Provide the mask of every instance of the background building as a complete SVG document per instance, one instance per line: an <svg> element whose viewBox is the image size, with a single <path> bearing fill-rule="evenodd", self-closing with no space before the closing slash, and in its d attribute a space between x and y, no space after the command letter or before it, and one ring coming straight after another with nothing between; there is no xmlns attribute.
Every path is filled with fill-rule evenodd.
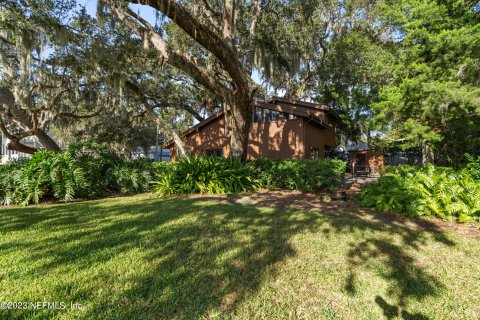
<svg viewBox="0 0 480 320"><path fill-rule="evenodd" d="M10 140L0 134L1 139L0 140L0 163L4 163L8 161L31 157L31 154L24 153L13 150L8 149L8 144ZM35 137L28 137L21 140L21 143L27 146L35 148L42 148L42 145L37 141Z"/></svg>

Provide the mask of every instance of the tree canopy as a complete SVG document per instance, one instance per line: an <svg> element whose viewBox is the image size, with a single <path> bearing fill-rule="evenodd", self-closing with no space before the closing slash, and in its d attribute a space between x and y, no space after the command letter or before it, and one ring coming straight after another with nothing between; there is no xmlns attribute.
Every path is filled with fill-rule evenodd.
<svg viewBox="0 0 480 320"><path fill-rule="evenodd" d="M341 114L340 143L364 139L378 147L421 151L425 160L456 166L462 163L466 153L477 154L480 144L480 7L479 1L383 0L370 1L298 0L146 0L140 1L98 0L97 16L89 15L81 0L50 1L8 0L1 3L0 31L1 87L0 129L11 141L11 148L33 152L19 142L26 136L36 136L45 147L55 150L59 146L50 136L60 131L62 143L92 137L118 150L131 149L152 144L157 126L168 136L174 139L181 153L185 153L179 132L217 110L224 110L230 131L232 155L245 159L254 100L272 94L327 104ZM138 8L148 8L155 12L155 17L147 16Z"/></svg>

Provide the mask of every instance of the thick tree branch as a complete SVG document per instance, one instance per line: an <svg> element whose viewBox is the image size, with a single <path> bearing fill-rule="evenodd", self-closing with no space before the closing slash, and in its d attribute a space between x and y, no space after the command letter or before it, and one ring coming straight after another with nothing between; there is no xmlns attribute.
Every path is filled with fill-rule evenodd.
<svg viewBox="0 0 480 320"><path fill-rule="evenodd" d="M252 21L249 30L249 50L246 57L246 69L250 77L253 71L253 66L255 54L254 45L258 22L260 18L262 13L262 9L260 6L260 0L253 0L252 3L253 10L252 15Z"/></svg>
<svg viewBox="0 0 480 320"><path fill-rule="evenodd" d="M19 140L10 140L9 145L8 143L7 148L10 150L14 150L23 153L30 154L34 154L39 149L22 144Z"/></svg>
<svg viewBox="0 0 480 320"><path fill-rule="evenodd" d="M4 136L10 140L12 140L16 139L16 136L15 136L9 132L1 116L0 117L0 130Z"/></svg>
<svg viewBox="0 0 480 320"><path fill-rule="evenodd" d="M166 129L173 138L175 143L183 157L187 157L184 145L180 137L169 123L156 114L154 111L155 106L152 106L143 92L139 86L135 83L131 81L126 81L125 86L135 94L140 100L144 106L147 113L155 122L158 126Z"/></svg>
<svg viewBox="0 0 480 320"><path fill-rule="evenodd" d="M185 7L174 0L131 0L128 2L135 3L146 4L160 11L173 21L191 37L197 42L208 50L222 63L223 67L227 72L237 87L244 88L251 86L253 82L250 77L246 75L238 58L233 43L220 36L207 26L194 17ZM233 11L231 18L235 17ZM232 29L232 37L233 35L233 27Z"/></svg>
<svg viewBox="0 0 480 320"><path fill-rule="evenodd" d="M0 115L0 130L5 137L10 140L9 145L8 143L7 147L9 150L13 150L24 153L31 154L35 153L38 149L24 145L20 141L23 137L24 139L24 135L16 136L10 133L6 127L6 126L3 120ZM31 136L34 134L30 134L26 136Z"/></svg>
<svg viewBox="0 0 480 320"><path fill-rule="evenodd" d="M235 25L235 0L224 0L223 23L223 36L226 41L232 46L233 46L233 36Z"/></svg>
<svg viewBox="0 0 480 320"><path fill-rule="evenodd" d="M198 82L207 89L221 97L223 97L229 94L226 88L219 85L212 74L205 68L197 64L193 59L182 53L172 49L158 33L154 31L153 27L146 21L131 10L122 8L117 6L111 5L111 9L116 15L122 21L139 35L148 38L148 39L160 54L163 59L173 66L181 70Z"/></svg>
<svg viewBox="0 0 480 320"><path fill-rule="evenodd" d="M194 110L191 106L184 104L180 107L183 109L188 112L200 122L204 120L204 116L203 118L196 110Z"/></svg>

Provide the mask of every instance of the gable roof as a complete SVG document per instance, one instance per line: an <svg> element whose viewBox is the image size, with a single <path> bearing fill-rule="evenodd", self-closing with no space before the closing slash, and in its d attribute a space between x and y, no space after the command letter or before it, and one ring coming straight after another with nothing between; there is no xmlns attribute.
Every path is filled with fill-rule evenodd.
<svg viewBox="0 0 480 320"><path fill-rule="evenodd" d="M188 129L182 133L182 136L186 136L196 131L202 127L210 123L224 114L224 112L223 111L219 111L214 113L209 117L200 122Z"/></svg>
<svg viewBox="0 0 480 320"><path fill-rule="evenodd" d="M331 124L326 123L324 119L318 117L318 112L328 113L332 115L336 121L340 119L339 115L334 110L327 106L307 102L276 97L272 97L265 102L259 101L255 101L255 107L259 107L263 108L292 114L301 117L310 119L311 121L324 128L330 128ZM182 138L196 132L201 128L224 115L224 111L220 111L211 115L211 116L195 125L182 133ZM174 143L173 138L162 145L166 148L171 147ZM284 103L280 105L278 102Z"/></svg>

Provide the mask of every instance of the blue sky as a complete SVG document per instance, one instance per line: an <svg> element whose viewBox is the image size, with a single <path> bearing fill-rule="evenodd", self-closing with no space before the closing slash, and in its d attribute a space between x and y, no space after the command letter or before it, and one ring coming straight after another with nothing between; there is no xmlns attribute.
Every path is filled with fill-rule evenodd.
<svg viewBox="0 0 480 320"><path fill-rule="evenodd" d="M139 13L144 18L148 21L153 24L155 21L155 11L153 8L143 5L134 4L130 4L130 7L135 11ZM96 15L97 7L97 0L76 0L77 4L79 7L84 5L89 15L94 16Z"/></svg>

